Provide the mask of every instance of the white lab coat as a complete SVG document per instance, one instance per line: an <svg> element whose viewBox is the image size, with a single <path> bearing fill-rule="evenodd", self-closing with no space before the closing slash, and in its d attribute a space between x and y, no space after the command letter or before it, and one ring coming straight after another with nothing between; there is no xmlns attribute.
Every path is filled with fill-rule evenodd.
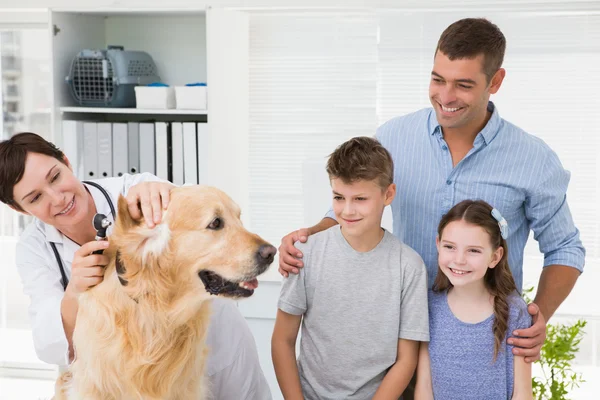
<svg viewBox="0 0 600 400"><path fill-rule="evenodd" d="M68 366L68 342L64 331L60 309L64 292L61 282L60 270L49 242L54 242L62 261L66 276L70 281L72 261L75 253L80 246L62 234L54 227L35 219L23 232L16 247L16 262L25 292L31 299L29 314L32 327L34 344L37 356L44 362L61 366ZM259 400L271 399L271 393L260 366L255 342L249 327L233 301L216 297L213 301L213 312L207 338L207 344L210 350L206 369L211 385L212 398L226 400L255 399ZM125 174L121 177L96 180L110 195L116 210L119 194L126 195L130 187L144 181L161 181L149 172L135 175ZM98 189L90 185L86 185L92 196L98 212L104 214L114 222L107 200ZM108 231L109 236L112 230L112 225Z"/></svg>

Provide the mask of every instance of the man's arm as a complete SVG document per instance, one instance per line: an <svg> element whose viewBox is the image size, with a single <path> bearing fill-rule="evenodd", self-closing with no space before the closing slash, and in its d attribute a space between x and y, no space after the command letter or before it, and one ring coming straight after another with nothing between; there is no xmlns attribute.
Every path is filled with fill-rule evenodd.
<svg viewBox="0 0 600 400"><path fill-rule="evenodd" d="M282 394L286 400L304 400L302 392L296 360L295 350L297 335L302 319L302 315L294 315L278 310L273 334L271 343L272 359L276 375Z"/></svg>
<svg viewBox="0 0 600 400"><path fill-rule="evenodd" d="M308 228L308 234L311 235L315 234L324 230L328 229L333 226L338 224L338 223L334 218L328 217L324 217L320 222L312 227Z"/></svg>
<svg viewBox="0 0 600 400"><path fill-rule="evenodd" d="M542 178L538 183L537 187L529 192L525 206L526 217L534 234L534 239L538 242L540 252L544 254L544 268L539 281L535 302L539 306L546 321L550 318L572 289L579 275L583 271L585 260L585 250L580 238L580 233L575 224L568 205L566 196L570 175L562 166L556 154L550 151L545 156Z"/></svg>
<svg viewBox="0 0 600 400"><path fill-rule="evenodd" d="M562 265L551 265L544 268L540 278L536 295L534 302L538 307L546 322L552 317L557 309L571 292L581 272L573 267Z"/></svg>
<svg viewBox="0 0 600 400"><path fill-rule="evenodd" d="M570 175L562 166L556 154L551 151L545 151L542 179L537 182L537 186L529 192L525 205L525 213L535 238L538 242L540 251L544 254L544 269L541 275L535 301L528 306L528 311L533 317L533 327L519 330L511 333L524 339L510 338L508 343L520 348L513 348L513 354L524 357L526 362L532 362L539 359L540 351L545 339L546 323L571 291L584 266L585 250L581 242L579 231L575 225L567 203L566 196Z"/></svg>
<svg viewBox="0 0 600 400"><path fill-rule="evenodd" d="M417 363L419 351L419 342L411 340L399 339L398 342L397 356L396 361L387 373L372 400L397 400L403 393L414 374Z"/></svg>
<svg viewBox="0 0 600 400"><path fill-rule="evenodd" d="M556 310L569 294L574 286L577 279L581 271L571 267L562 265L553 265L545 267L541 275L538 288L534 302L528 306L528 312L533 318L533 324L530 328L515 331L511 334L522 338L509 338L508 343L514 345L513 352L514 356L522 356L527 363L537 361L540 357L541 349L544 343L546 336L546 328L547 322Z"/></svg>

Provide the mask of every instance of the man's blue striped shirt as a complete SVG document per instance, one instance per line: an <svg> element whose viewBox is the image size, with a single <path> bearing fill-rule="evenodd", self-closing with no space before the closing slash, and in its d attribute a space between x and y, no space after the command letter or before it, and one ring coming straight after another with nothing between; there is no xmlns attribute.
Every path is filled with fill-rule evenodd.
<svg viewBox="0 0 600 400"><path fill-rule="evenodd" d="M583 271L585 251L580 240L580 234L573 221L566 199L566 192L571 174L563 168L556 154L543 141L501 118L496 107L491 101L487 107L492 113L490 120L476 138L473 147L454 168L450 153L433 109L429 108L390 120L379 128L376 136L392 155L394 162L394 181L397 185L397 195L392 203L393 233L420 254L428 268L428 280L430 288L437 273L437 252L435 241L439 219L455 204L466 199L482 199L498 209L508 222L509 263L518 288L522 288L524 248L531 229L544 257L544 266L556 264L570 266ZM327 217L336 218L331 210Z"/></svg>

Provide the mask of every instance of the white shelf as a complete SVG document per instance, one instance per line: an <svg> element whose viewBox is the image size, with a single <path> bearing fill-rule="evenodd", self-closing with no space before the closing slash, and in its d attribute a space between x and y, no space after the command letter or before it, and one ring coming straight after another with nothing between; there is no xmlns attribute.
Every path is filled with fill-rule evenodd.
<svg viewBox="0 0 600 400"><path fill-rule="evenodd" d="M90 107L60 107L60 113L85 113L108 114L143 114L166 115L208 115L208 110L193 110L171 109L149 109L127 108L112 108Z"/></svg>

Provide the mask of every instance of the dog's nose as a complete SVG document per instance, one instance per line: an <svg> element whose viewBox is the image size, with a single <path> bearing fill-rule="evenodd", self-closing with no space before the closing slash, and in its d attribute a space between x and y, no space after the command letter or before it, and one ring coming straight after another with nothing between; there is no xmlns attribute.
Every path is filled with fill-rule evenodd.
<svg viewBox="0 0 600 400"><path fill-rule="evenodd" d="M275 254L276 254L277 250L274 246L266 244L267 245L262 245L259 247L257 256L259 264L269 265L273 262Z"/></svg>

